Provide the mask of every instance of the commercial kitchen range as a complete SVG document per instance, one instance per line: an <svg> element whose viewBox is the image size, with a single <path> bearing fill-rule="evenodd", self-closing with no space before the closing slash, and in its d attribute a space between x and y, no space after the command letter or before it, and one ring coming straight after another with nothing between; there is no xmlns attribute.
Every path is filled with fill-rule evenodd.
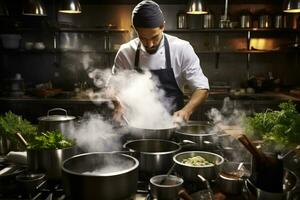
<svg viewBox="0 0 300 200"><path fill-rule="evenodd" d="M10 161L16 159L18 163L24 163L24 153L16 153L16 156L12 156L12 158L6 159L10 156L3 156L0 161L0 190L0 199L11 200L23 199L28 200L32 199L37 200L49 200L51 199L56 200L71 199L67 197L61 178L54 180L46 178L45 174L33 173L30 171L26 165L17 164ZM202 180L196 176L193 180L184 180L183 187L192 199L202 200L213 199L256 199L250 191L247 179L241 181L240 188L232 185L225 184L220 182L220 179L216 178L213 179L208 182ZM233 136L222 131L218 137L223 141L215 140L213 145L206 141L208 145L207 146L195 143L184 143L180 144L180 152L191 152L195 151L210 152L220 155L224 158L227 163L234 163L235 167L242 166L245 173L251 171L251 155ZM149 186L149 176L144 176L143 172L139 174L136 193L125 199L126 200L147 200L156 199L151 197ZM296 182L300 174L299 162L299 158L294 155L288 155L284 161L285 167L289 169L288 172L296 175ZM281 199L291 199L295 200L300 198L300 188L298 180L297 185L293 186L293 191L289 192L289 196ZM178 138L175 137L171 140L165 140L171 143L178 144ZM109 188L114 194L121 190L117 187ZM175 170L170 174L180 176L182 175ZM208 122L192 122L194 126L198 123L202 125ZM244 155L243 158L237 158L237 155ZM6 176L4 170L9 171ZM227 146L229 141L231 146ZM123 150L120 152L116 152L123 154ZM21 176L22 180L18 180ZM15 151L11 153L14 155ZM177 199L183 199L178 197ZM136 140L128 140L132 141Z"/></svg>

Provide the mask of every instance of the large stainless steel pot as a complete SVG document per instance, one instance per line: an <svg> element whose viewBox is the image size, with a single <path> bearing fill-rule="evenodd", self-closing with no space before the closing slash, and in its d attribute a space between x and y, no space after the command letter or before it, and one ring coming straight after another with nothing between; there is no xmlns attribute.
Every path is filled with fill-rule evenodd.
<svg viewBox="0 0 300 200"><path fill-rule="evenodd" d="M139 171L140 169L141 176L147 179L155 175L167 173L173 163L173 159L172 161L173 156L181 150L181 145L171 141L166 140L152 139L141 139L137 140L129 141L124 144L124 149L125 148L132 152L135 152L135 157L139 160L140 164Z"/></svg>
<svg viewBox="0 0 300 200"><path fill-rule="evenodd" d="M56 181L61 179L61 168L63 161L75 155L76 155L77 150L75 146L73 147L62 149L41 149L35 150L27 149L27 161L29 169L33 172L38 173L45 173L47 178L47 179L51 180Z"/></svg>
<svg viewBox="0 0 300 200"><path fill-rule="evenodd" d="M47 116L43 116L38 118L38 128L40 132L49 131L53 131L58 130L62 132L65 136L69 136L71 130L73 130L74 126L75 117L74 116L70 116L68 115L66 110L61 108L54 108L50 110L49 110L47 114ZM51 113L55 111L60 111L64 112L64 115L52 115Z"/></svg>
<svg viewBox="0 0 300 200"><path fill-rule="evenodd" d="M173 135L174 135L175 125L174 126L167 128L160 128L154 129L156 128L151 129L138 127L133 126L129 126L128 128L129 134L129 138L132 139L160 139L167 140L172 139Z"/></svg>
<svg viewBox="0 0 300 200"><path fill-rule="evenodd" d="M217 130L213 129L213 126L207 122L198 122L196 123L190 123L175 130L175 138L181 142L181 141L188 140L193 142L197 144L197 149L202 150L209 148L215 147L218 139L217 132Z"/></svg>
<svg viewBox="0 0 300 200"><path fill-rule="evenodd" d="M139 164L138 160L131 156L123 154L98 152L94 153L81 154L68 159L64 162L62 167L63 177L63 182L67 197L73 200L112 200L131 199L136 192L138 179L138 168Z"/></svg>
<svg viewBox="0 0 300 200"><path fill-rule="evenodd" d="M215 180L217 176L220 169L220 167L223 163L225 159L221 156L217 154L209 152L201 151L186 151L188 152L183 152L176 154L173 158L173 159L176 164L176 168L175 170L181 175L182 175L185 181L197 181L200 179L196 176L199 174L202 175L205 179L210 180ZM190 157L200 156L211 163L213 163L213 165L205 166L190 166L182 163L183 159L192 158Z"/></svg>

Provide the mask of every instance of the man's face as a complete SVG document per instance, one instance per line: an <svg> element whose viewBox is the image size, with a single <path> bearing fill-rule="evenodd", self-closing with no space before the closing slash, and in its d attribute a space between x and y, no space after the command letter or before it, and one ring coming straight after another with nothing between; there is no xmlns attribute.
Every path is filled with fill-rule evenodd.
<svg viewBox="0 0 300 200"><path fill-rule="evenodd" d="M164 26L162 25L161 27L153 28L136 28L136 31L140 40L144 46L146 50L149 54L153 54L157 51L160 44L162 38L162 34L164 30Z"/></svg>

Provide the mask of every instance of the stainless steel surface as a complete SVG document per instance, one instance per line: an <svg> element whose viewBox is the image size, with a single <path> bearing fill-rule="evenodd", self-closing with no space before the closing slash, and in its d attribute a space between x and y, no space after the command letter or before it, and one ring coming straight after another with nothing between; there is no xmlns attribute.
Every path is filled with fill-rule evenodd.
<svg viewBox="0 0 300 200"><path fill-rule="evenodd" d="M183 152L176 154L173 158L174 162L176 162L176 167L175 171L179 173L178 174L182 175L185 181L197 181L200 179L196 176L199 174L202 175L205 179L210 180L215 180L217 176L220 169L220 167L223 163L225 159L221 156L217 154L209 152L201 151L186 151L188 152ZM200 156L202 157L213 164L214 165L206 166L202 166L196 167L198 166L190 166L182 163L183 159L190 158L196 156Z"/></svg>
<svg viewBox="0 0 300 200"><path fill-rule="evenodd" d="M272 26L272 20L270 15L268 14L263 14L259 16L259 28L271 28Z"/></svg>
<svg viewBox="0 0 300 200"><path fill-rule="evenodd" d="M59 180L61 177L61 168L63 161L70 157L75 155L77 150L76 151L76 147L69 147L71 148L59 149L49 149L51 150L43 149L35 150L27 149L27 161L29 169L33 172L39 172L46 173L46 175L47 179L54 180Z"/></svg>
<svg viewBox="0 0 300 200"><path fill-rule="evenodd" d="M2 135L0 137L0 155L5 155L9 152L11 148L11 144L10 140L6 137Z"/></svg>
<svg viewBox="0 0 300 200"><path fill-rule="evenodd" d="M141 174L145 175L146 177L150 177L154 175L163 174L167 173L173 163L173 159L172 161L173 156L181 150L181 146L174 142L165 140L153 139L141 139L137 140L130 141L124 144L124 147L130 151L137 153L136 156L140 163L139 169Z"/></svg>
<svg viewBox="0 0 300 200"><path fill-rule="evenodd" d="M214 28L214 15L212 13L208 13L208 14L203 15L203 28Z"/></svg>
<svg viewBox="0 0 300 200"><path fill-rule="evenodd" d="M138 160L130 156L122 154L96 152L98 153L90 153L78 155L68 159L63 164L62 170L63 172L63 183L66 190L67 197L73 200L94 200L92 199L114 200L129 199L135 195L137 189L138 175L138 168L139 164ZM95 170L106 170L112 173L95 175L84 173L93 171ZM114 170L115 165L119 165L120 169ZM120 165L125 163L127 165Z"/></svg>
<svg viewBox="0 0 300 200"><path fill-rule="evenodd" d="M188 28L187 23L187 14L184 12L179 12L177 15L177 28L180 29L184 29Z"/></svg>
<svg viewBox="0 0 300 200"><path fill-rule="evenodd" d="M218 138L216 129L212 129L214 127L207 122L199 122L198 124L194 123L195 124L189 124L185 126L180 127L180 128L175 130L175 136L179 141L183 141L186 140L191 141L197 143L197 147L200 149L204 149L206 148L215 146L217 142Z"/></svg>
<svg viewBox="0 0 300 200"><path fill-rule="evenodd" d="M128 127L129 133L129 137L131 137L131 139L161 139L168 140L172 138L174 134L175 126L173 127L168 128L164 129L150 129L142 128L131 126Z"/></svg>
<svg viewBox="0 0 300 200"><path fill-rule="evenodd" d="M285 16L281 14L277 14L279 15L275 15L274 20L274 28L286 28L286 16Z"/></svg>
<svg viewBox="0 0 300 200"><path fill-rule="evenodd" d="M150 180L150 192L152 197L159 199L167 200L171 200L178 199L178 194L182 186L183 182L184 182L182 178L173 175L167 176L169 175L159 175L152 177ZM165 183L166 184L159 184L163 181L161 180L164 180L167 179Z"/></svg>
<svg viewBox="0 0 300 200"><path fill-rule="evenodd" d="M283 192L281 193L272 193L262 190L251 183L251 182L248 178L245 182L245 188L248 193L249 198L251 199L264 200L268 199L277 200L288 200L292 199L292 194L293 190L295 190L298 180L298 179L295 174L288 170L285 170L284 176L283 179L284 179L283 184Z"/></svg>
<svg viewBox="0 0 300 200"><path fill-rule="evenodd" d="M70 134L70 130L73 130L75 123L74 125L75 118L74 116L70 116L68 115L66 110L61 108L55 108L48 111L47 116L43 116L38 118L39 124L38 122L38 127L39 131L43 132L44 131L51 131L58 130L62 132L65 136L68 136ZM64 115L52 115L51 113L55 111L60 111L64 113Z"/></svg>
<svg viewBox="0 0 300 200"><path fill-rule="evenodd" d="M231 174L236 173L238 172L238 168L240 163L236 162L225 162L222 166L222 168L217 179L217 181L220 187L221 191L225 193L226 194L240 194L242 190L243 182L243 180L241 176L235 175L230 176ZM229 173L229 177L228 175Z"/></svg>
<svg viewBox="0 0 300 200"><path fill-rule="evenodd" d="M247 13L243 14L240 16L240 24L241 28L251 28L252 26L252 17L250 13L249 14Z"/></svg>

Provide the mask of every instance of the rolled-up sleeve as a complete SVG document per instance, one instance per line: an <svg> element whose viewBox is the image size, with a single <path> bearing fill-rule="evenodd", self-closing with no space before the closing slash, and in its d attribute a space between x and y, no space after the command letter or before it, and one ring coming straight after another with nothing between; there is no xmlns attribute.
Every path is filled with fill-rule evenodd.
<svg viewBox="0 0 300 200"><path fill-rule="evenodd" d="M188 85L192 90L201 89L209 89L209 83L207 78L204 74L201 68L199 59L191 45L187 42L181 52L182 64L181 62L182 68L182 74L185 84L189 84Z"/></svg>

